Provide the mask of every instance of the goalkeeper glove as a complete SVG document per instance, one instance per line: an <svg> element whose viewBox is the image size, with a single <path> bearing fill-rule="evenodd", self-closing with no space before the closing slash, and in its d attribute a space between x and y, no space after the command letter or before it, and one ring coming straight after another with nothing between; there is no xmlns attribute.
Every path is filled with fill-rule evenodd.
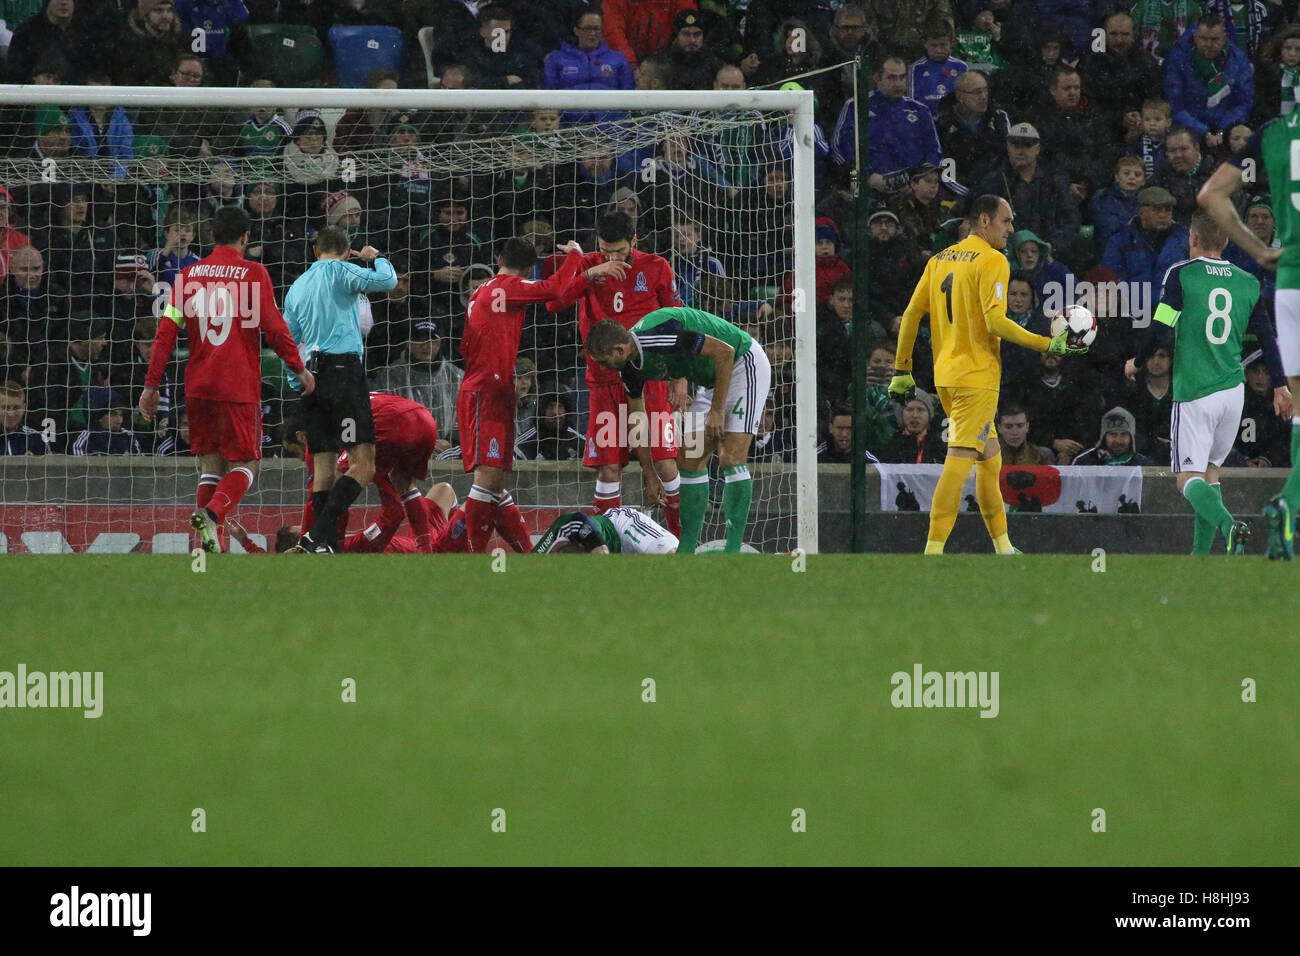
<svg viewBox="0 0 1300 956"><path fill-rule="evenodd" d="M895 401L904 404L915 397L915 380L910 373L895 374L888 387L888 392Z"/></svg>
<svg viewBox="0 0 1300 956"><path fill-rule="evenodd" d="M1085 354L1088 350L1088 346L1072 346L1068 344L1068 330L1052 338L1048 350L1048 354L1059 355L1068 355Z"/></svg>

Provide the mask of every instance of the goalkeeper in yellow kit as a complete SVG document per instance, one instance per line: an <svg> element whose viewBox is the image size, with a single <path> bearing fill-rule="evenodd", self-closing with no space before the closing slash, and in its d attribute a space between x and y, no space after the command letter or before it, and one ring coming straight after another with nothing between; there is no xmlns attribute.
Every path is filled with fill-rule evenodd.
<svg viewBox="0 0 1300 956"><path fill-rule="evenodd" d="M898 337L895 373L888 390L897 400L906 401L913 391L912 353L921 317L929 313L934 364L934 384L950 421L947 457L932 500L926 554L940 554L953 527L961 500L961 490L972 467L976 467L976 499L998 554L1016 553L1007 534L1007 521L999 483L1002 458L993 423L998 403L1001 372L1000 339L1042 352L1077 354L1087 350L1067 345L1067 333L1051 338L1028 332L1005 315L1010 265L1003 251L1013 231L1013 213L1008 201L991 194L975 198L969 212L970 236L930 258L902 319Z"/></svg>

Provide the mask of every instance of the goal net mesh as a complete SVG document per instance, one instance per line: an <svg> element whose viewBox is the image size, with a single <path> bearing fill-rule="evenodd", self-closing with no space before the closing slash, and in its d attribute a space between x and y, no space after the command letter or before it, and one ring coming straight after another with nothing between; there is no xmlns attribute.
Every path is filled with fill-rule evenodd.
<svg viewBox="0 0 1300 956"><path fill-rule="evenodd" d="M792 113L779 111L682 109L648 111L363 109L273 107L288 91L265 90L265 105L161 107L11 105L0 109L0 261L5 277L0 327L0 403L7 454L0 457L0 544L6 551L189 551L196 470L188 451L184 388L185 336L166 374L159 417L147 423L136 409L159 316L178 270L211 252L210 220L222 206L242 205L254 223L247 256L266 265L282 307L286 290L313 260L312 237L325 225L342 225L356 250L371 244L392 261L401 277L397 289L361 302L367 376L373 390L399 394L431 408L442 438L429 480L450 481L463 499L470 484L460 465L454 400L463 368L459 350L468 295L493 272L500 244L514 236L530 239L539 251L536 278L555 270L557 246L571 239L595 252L597 218L616 209L634 217L638 252L659 254L671 264L683 304L706 310L745 328L765 350L773 369L773 388L750 464L756 481L747 544L764 552L796 547L794 362L797 318L814 303L793 279ZM589 404L576 307L557 312L531 308L518 353L515 471L508 483L536 534L560 511L591 508L595 472L581 466ZM277 528L298 523L306 494L304 468L283 443L296 400L280 359L263 350L263 466L235 516L259 543L273 543ZM702 543L724 537L721 480L715 468ZM373 489L353 510L349 530L356 531L377 512ZM640 504L641 479L635 464L623 476L623 504Z"/></svg>

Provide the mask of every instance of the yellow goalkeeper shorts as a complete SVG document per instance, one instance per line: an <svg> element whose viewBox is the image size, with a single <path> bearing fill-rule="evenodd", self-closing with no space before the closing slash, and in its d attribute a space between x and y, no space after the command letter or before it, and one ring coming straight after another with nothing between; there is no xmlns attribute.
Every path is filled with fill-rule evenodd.
<svg viewBox="0 0 1300 956"><path fill-rule="evenodd" d="M945 414L949 417L947 442L949 446L972 448L981 454L988 440L996 437L994 422L999 396L998 390L966 387L950 387L936 386Z"/></svg>

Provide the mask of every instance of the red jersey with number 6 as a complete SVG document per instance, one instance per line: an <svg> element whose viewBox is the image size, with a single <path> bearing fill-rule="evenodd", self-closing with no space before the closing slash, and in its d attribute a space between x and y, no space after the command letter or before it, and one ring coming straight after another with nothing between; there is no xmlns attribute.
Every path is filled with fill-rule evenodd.
<svg viewBox="0 0 1300 956"><path fill-rule="evenodd" d="M556 311L569 306L576 300L579 304L579 329L584 343L590 327L596 322L607 319L619 321L625 328L630 328L651 312L663 307L678 307L682 306L671 265L663 258L654 254L633 250L627 261L628 268L624 279L620 281L611 276L584 283L577 296L547 304L549 310ZM587 355L586 383L590 387L621 385L618 372L602 368ZM583 256L583 270L606 262L603 253L595 252Z"/></svg>
<svg viewBox="0 0 1300 956"><path fill-rule="evenodd" d="M175 331L166 329L169 322L186 331L189 353L185 376L185 397L240 403L261 403L261 352L263 332L267 343L294 373L304 368L287 326L275 300L273 284L263 265L246 260L231 246L218 246L210 255L180 271L165 310L151 359L146 384L157 385L175 342Z"/></svg>

